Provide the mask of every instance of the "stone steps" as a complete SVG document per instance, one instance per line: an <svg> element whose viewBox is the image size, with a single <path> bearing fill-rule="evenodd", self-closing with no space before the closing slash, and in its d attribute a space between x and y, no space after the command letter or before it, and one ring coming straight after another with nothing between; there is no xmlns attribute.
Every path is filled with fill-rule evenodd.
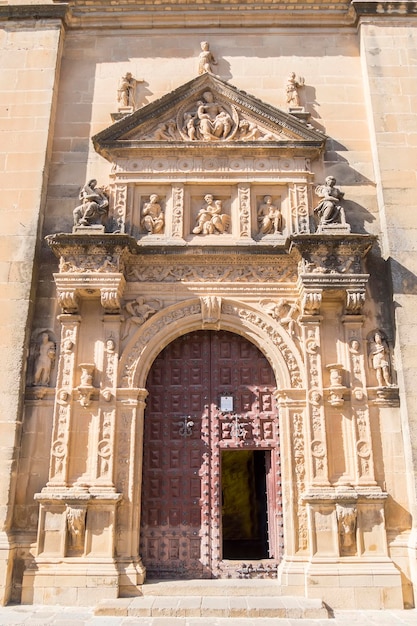
<svg viewBox="0 0 417 626"><path fill-rule="evenodd" d="M330 616L325 606L321 600L297 597L283 596L234 595L230 596L222 595L177 595L145 595L134 598L122 598L114 600L101 600L95 610L95 616L159 617L203 617L226 618L261 618L318 619L326 619Z"/></svg>
<svg viewBox="0 0 417 626"><path fill-rule="evenodd" d="M184 618L189 617L234 618L260 618L326 619L330 616L322 600L281 595L281 587L276 579L200 579L202 580L149 581L140 588L142 595L134 598L122 598L114 600L102 600L95 609L95 616L158 617Z"/></svg>

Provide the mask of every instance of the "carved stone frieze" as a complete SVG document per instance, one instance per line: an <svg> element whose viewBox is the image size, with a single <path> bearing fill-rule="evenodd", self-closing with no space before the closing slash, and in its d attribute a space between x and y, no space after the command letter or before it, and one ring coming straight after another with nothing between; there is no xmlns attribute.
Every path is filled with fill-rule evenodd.
<svg viewBox="0 0 417 626"><path fill-rule="evenodd" d="M170 260L161 259L153 262L139 258L129 265L126 276L128 282L156 282L160 283L189 282L206 282L267 283L271 283L296 280L296 268L292 260L287 257L264 258L260 259L258 254L259 262L254 263L253 257L237 256L226 257L212 256L210 264L190 263L187 258L177 259L174 266Z"/></svg>
<svg viewBox="0 0 417 626"><path fill-rule="evenodd" d="M126 202L123 189L127 190L127 186L123 182L123 174L151 174L155 175L168 173L179 174L194 174L198 176L215 172L228 173L231 177L235 174L260 172L265 173L269 172L287 179L292 172L294 177L301 180L300 184L295 184L291 187L293 195L292 206L299 225L295 232L309 232L305 226L308 222L308 188L305 181L312 177L310 159L300 156L277 157L272 155L255 157L251 155L238 156L224 155L216 153L211 156L204 156L190 155L186 157L171 156L139 157L127 159L119 159L113 173L120 181L115 189L120 189L119 194L115 200L115 209L119 206L117 213L122 214L125 210Z"/></svg>

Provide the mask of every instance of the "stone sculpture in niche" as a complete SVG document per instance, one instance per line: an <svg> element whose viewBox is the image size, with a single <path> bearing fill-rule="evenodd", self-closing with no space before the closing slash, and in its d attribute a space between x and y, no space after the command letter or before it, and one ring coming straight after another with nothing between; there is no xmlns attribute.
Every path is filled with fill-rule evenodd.
<svg viewBox="0 0 417 626"><path fill-rule="evenodd" d="M83 186L78 197L83 203L73 210L74 222L74 230L78 227L84 227L99 226L104 229L104 223L108 215L109 199L103 187L97 187L97 179L91 179Z"/></svg>
<svg viewBox="0 0 417 626"><path fill-rule="evenodd" d="M356 538L357 516L357 511L355 506L344 506L337 503L336 508L340 544L340 552L342 556L356 554Z"/></svg>
<svg viewBox="0 0 417 626"><path fill-rule="evenodd" d="M217 62L214 57L209 48L209 44L206 40L200 43L201 51L199 55L199 61L198 74L201 75L205 73L213 74L212 65L217 65Z"/></svg>
<svg viewBox="0 0 417 626"><path fill-rule="evenodd" d="M45 386L49 385L51 372L56 356L56 347L54 342L50 340L49 335L46 331L41 334L41 342L39 348L39 353L35 363L35 368L33 382L33 386Z"/></svg>
<svg viewBox="0 0 417 626"><path fill-rule="evenodd" d="M214 200L214 196L211 194L205 194L204 199L205 203L198 213L197 216L197 224L192 232L195 234L200 234L204 235L211 234L221 234L228 230L230 223L230 219L228 215L222 213L222 200Z"/></svg>
<svg viewBox="0 0 417 626"><path fill-rule="evenodd" d="M81 555L84 550L85 526L86 511L85 508L70 506L67 505L66 516L67 520L68 540L67 548L70 555Z"/></svg>
<svg viewBox="0 0 417 626"><path fill-rule="evenodd" d="M337 180L332 176L328 176L325 180L325 184L317 186L315 190L316 195L322 199L314 209L314 213L319 217L319 227L327 226L331 224L340 223L341 218L341 214L343 210L340 203L343 199L344 195L335 185Z"/></svg>
<svg viewBox="0 0 417 626"><path fill-rule="evenodd" d="M117 98L120 108L129 108L136 109L136 101L135 96L136 86L138 82L129 71L121 79L119 85L117 93Z"/></svg>
<svg viewBox="0 0 417 626"><path fill-rule="evenodd" d="M283 225L283 221L280 208L274 205L272 201L272 198L269 194L263 197L263 203L259 206L257 215L259 234L264 235L282 233Z"/></svg>
<svg viewBox="0 0 417 626"><path fill-rule="evenodd" d="M390 359L389 350L385 339L381 333L377 332L374 334L373 341L369 353L369 365L375 372L379 388L380 387L392 387L390 371Z"/></svg>
<svg viewBox="0 0 417 626"><path fill-rule="evenodd" d="M142 225L145 231L146 231L150 234L158 234L163 233L165 222L164 214L161 206L159 202L160 198L157 194L151 194L150 197L149 202L145 203L142 213Z"/></svg>
<svg viewBox="0 0 417 626"><path fill-rule="evenodd" d="M296 74L292 71L289 76L285 87L286 95L286 101L288 105L289 109L296 108L300 108L299 89L301 87L304 85L304 78L299 77L297 81Z"/></svg>

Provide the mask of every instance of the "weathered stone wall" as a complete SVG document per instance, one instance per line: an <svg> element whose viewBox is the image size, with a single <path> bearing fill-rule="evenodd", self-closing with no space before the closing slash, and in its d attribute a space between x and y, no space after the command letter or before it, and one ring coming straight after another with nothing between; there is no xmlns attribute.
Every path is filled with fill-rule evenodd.
<svg viewBox="0 0 417 626"><path fill-rule="evenodd" d="M0 21L1 74L0 79L0 97L2 137L0 149L1 225L0 248L0 297L1 325L0 350L2 357L2 373L0 383L0 471L1 477L0 504L1 552L0 575L1 601L6 601L10 592L10 570L12 563L10 548L13 544L10 530L13 508L17 462L19 453L22 404L25 384L25 373L28 342L31 330L31 317L35 288L36 265L35 258L41 232L54 117L57 74L62 33L61 20L16 20L12 21Z"/></svg>
<svg viewBox="0 0 417 626"><path fill-rule="evenodd" d="M417 366L415 355L417 350L416 309L417 282L416 278L417 264L416 248L417 228L415 217L415 202L417 194L417 120L415 112L417 105L417 30L415 24L409 24L387 17L382 21L364 17L360 27L362 65L370 132L371 136L378 201L381 220L381 234L382 254L389 262L395 312L395 357L401 393L402 431L407 469L403 489L408 489L415 527L417 516L416 498L417 476L417 398L415 385ZM410 563L416 563L416 527L410 542L410 549L414 552Z"/></svg>

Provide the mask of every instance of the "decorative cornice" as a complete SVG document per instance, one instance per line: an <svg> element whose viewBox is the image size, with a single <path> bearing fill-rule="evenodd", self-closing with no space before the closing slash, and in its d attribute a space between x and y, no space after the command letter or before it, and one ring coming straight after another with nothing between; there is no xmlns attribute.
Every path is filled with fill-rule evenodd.
<svg viewBox="0 0 417 626"><path fill-rule="evenodd" d="M152 0L121 0L117 3L105 0L71 0L67 3L69 10L67 21L70 27L77 28L113 27L117 23L117 28L187 28L202 27L206 29L232 27L270 27L301 26L304 22L305 26L337 25L348 26L355 23L356 16L349 0L314 0L313 2L293 0L284 3L279 0L247 0L243 2L233 2L233 0L203 0L197 3L193 0L163 0L157 4ZM58 4L64 0L53 0Z"/></svg>
<svg viewBox="0 0 417 626"><path fill-rule="evenodd" d="M61 3L60 5L42 4L12 5L0 6L0 20L10 21L17 20L36 20L55 19L64 20L67 12L67 3Z"/></svg>

